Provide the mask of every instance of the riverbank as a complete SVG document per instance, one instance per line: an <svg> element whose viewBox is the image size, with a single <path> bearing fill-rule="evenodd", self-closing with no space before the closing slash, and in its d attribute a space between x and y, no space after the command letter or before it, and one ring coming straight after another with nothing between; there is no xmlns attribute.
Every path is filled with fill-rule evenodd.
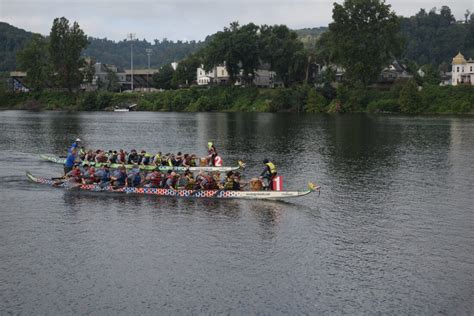
<svg viewBox="0 0 474 316"><path fill-rule="evenodd" d="M233 87L192 88L150 93L137 92L133 93L91 92L70 93L49 91L40 93L0 93L0 109L47 110L89 111L107 110L133 103L137 104L136 110L141 111L205 112L273 112L350 113L366 112L373 113L385 112L394 113L432 113L447 114L468 113L474 110L474 86L449 86L425 85L420 89L412 81L403 83L395 85L389 90L356 87L352 88L341 86L335 89L328 85L317 89L304 85L287 88L268 89Z"/></svg>

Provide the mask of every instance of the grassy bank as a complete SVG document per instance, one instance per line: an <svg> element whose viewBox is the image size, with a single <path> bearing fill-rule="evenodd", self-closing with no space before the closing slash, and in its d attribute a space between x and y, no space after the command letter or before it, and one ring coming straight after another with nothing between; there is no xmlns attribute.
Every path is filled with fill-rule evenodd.
<svg viewBox="0 0 474 316"><path fill-rule="evenodd" d="M137 110L147 111L210 112L306 112L328 113L339 112L346 113L363 112L420 113L465 113L472 112L474 107L474 86L462 86L454 87L450 86L424 85L420 90L413 81L393 85L390 90L382 90L371 88L339 86L336 90L329 86L317 89L302 85L290 88L265 89L233 87L214 87L209 89L197 88L174 90L152 93L138 93L83 92L70 94L66 92L21 93L0 93L0 109L51 110L89 111L106 110L118 106L134 103L138 105Z"/></svg>

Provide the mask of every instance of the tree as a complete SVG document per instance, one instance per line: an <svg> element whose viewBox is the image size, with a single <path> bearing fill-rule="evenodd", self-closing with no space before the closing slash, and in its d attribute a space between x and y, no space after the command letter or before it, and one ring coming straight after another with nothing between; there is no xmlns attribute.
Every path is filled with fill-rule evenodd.
<svg viewBox="0 0 474 316"><path fill-rule="evenodd" d="M50 34L50 52L51 60L56 76L56 82L59 88L67 88L69 92L78 87L83 81L83 75L80 69L84 65L84 61L81 57L82 50L87 47L88 43L87 38L83 31L80 28L78 23L74 22L70 28L69 21L64 17L54 19L54 22Z"/></svg>
<svg viewBox="0 0 474 316"><path fill-rule="evenodd" d="M304 75L307 57L305 53L303 53L303 45L298 39L297 34L284 25L276 25L272 26L264 25L260 27L260 56L263 61L269 63L272 70L276 72L278 77L281 79L285 86L287 86L294 82L304 79Z"/></svg>
<svg viewBox="0 0 474 316"><path fill-rule="evenodd" d="M307 99L305 107L305 111L307 112L316 113L320 113L324 112L324 108L326 107L327 103L326 99L314 89L310 89L307 96Z"/></svg>
<svg viewBox="0 0 474 316"><path fill-rule="evenodd" d="M366 86L376 81L382 69L397 55L401 52L401 39L399 35L399 21L396 15L383 0L345 0L343 5L334 2L333 15L333 21L329 26L329 32L333 61L345 69L345 77L351 85L358 81Z"/></svg>
<svg viewBox="0 0 474 316"><path fill-rule="evenodd" d="M46 87L48 79L51 73L51 69L49 65L48 51L47 46L48 44L45 38L35 33L24 49L17 54L17 61L21 70L26 71L28 82L32 90L41 92Z"/></svg>
<svg viewBox="0 0 474 316"><path fill-rule="evenodd" d="M201 61L199 57L194 54L190 56L186 59L178 63L176 70L174 73L172 82L173 86L179 87L180 86L189 86L192 82L196 80L196 72L197 68L201 67Z"/></svg>
<svg viewBox="0 0 474 316"><path fill-rule="evenodd" d="M84 68L83 73L84 75L84 79L87 83L91 84L94 78L95 72L95 66L94 66L96 62L94 59L89 59L84 62Z"/></svg>
<svg viewBox="0 0 474 316"><path fill-rule="evenodd" d="M171 65L166 65L161 67L159 72L154 74L153 76L154 86L159 89L163 89L167 90L173 88L172 81L174 73L174 71Z"/></svg>
<svg viewBox="0 0 474 316"><path fill-rule="evenodd" d="M399 100L400 108L401 112L414 114L415 113L421 113L422 109L421 99L418 90L418 86L415 80L412 79L405 83L400 92Z"/></svg>
<svg viewBox="0 0 474 316"><path fill-rule="evenodd" d="M107 69L107 78L106 76L107 84L107 88L106 86L107 91L112 92L116 92L120 90L119 78L115 72L109 69L108 71Z"/></svg>

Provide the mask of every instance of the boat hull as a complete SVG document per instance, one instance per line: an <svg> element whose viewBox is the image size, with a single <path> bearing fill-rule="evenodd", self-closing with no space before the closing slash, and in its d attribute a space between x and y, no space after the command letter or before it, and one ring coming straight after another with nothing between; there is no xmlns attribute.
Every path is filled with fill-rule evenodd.
<svg viewBox="0 0 474 316"><path fill-rule="evenodd" d="M116 189L110 186L101 187L101 186L94 184L81 185L77 186L72 186L67 182L57 185L55 181L47 178L36 177L27 171L26 175L28 179L36 183L46 184L52 186L77 189L85 191L98 192L107 192L122 193L144 195L164 196L169 197L196 198L208 198L229 199L233 198L246 199L280 199L304 196L312 192L311 190L291 191L245 191L223 190L180 190L156 188L139 188L127 187Z"/></svg>
<svg viewBox="0 0 474 316"><path fill-rule="evenodd" d="M158 170L165 172L170 170L172 171L183 172L187 170L194 172L204 171L207 172L225 172L238 170L241 167L214 167L210 166L198 167L181 167L159 166L158 165ZM94 166L98 168L104 165L108 165L111 169L116 169L124 165L127 169L131 169L135 166L131 164L124 164L126 165L118 164L99 163L91 162L82 162L82 164L88 164ZM59 164L64 164L66 160L65 158L61 158L53 155L39 154L40 158L47 161ZM141 170L151 171L156 170L157 166L151 165L139 165Z"/></svg>

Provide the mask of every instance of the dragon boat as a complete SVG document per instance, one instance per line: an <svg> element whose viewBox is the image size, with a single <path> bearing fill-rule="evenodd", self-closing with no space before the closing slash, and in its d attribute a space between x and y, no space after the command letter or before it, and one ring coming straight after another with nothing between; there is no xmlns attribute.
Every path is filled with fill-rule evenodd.
<svg viewBox="0 0 474 316"><path fill-rule="evenodd" d="M233 166L235 167L228 166L224 167L202 166L193 167L173 166L174 167L168 166L143 165L139 165L140 170L153 171L158 167L158 170L165 172L169 170L179 172L183 172L187 170L192 171L219 172L223 172L234 171L245 167L245 163L239 160L239 166ZM116 169L124 165L127 169L131 169L135 166L132 164L120 164L100 163L84 161L82 164L87 164L94 167L98 168L104 165L108 165L112 169ZM39 154L40 158L43 160L59 164L65 164L66 158L59 157L54 155L44 154Z"/></svg>
<svg viewBox="0 0 474 316"><path fill-rule="evenodd" d="M60 187L68 189L75 189L94 192L106 192L123 193L143 195L148 195L174 197L193 198L208 198L229 199L233 198L252 199L279 199L304 196L309 194L314 191L319 191L320 188L310 183L307 190L285 191L246 191L224 190L195 190L179 189L147 188L123 187L118 189L111 186L107 186L103 187L96 184L88 184L73 186L68 182L59 183L51 179L40 177L36 177L27 171L26 175L28 179L36 183L44 184L56 187Z"/></svg>

